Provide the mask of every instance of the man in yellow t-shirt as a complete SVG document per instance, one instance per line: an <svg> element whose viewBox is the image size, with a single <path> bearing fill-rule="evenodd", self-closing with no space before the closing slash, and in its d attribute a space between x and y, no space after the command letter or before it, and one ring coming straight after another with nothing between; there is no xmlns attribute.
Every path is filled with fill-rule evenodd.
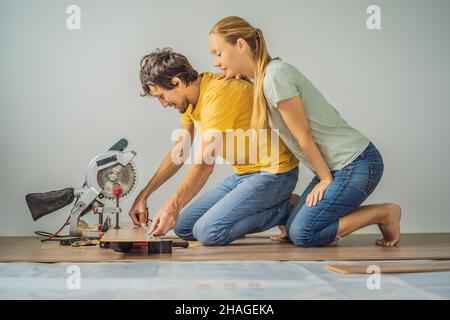
<svg viewBox="0 0 450 320"><path fill-rule="evenodd" d="M252 109L252 95L253 89L250 83L238 80L224 81L214 79L212 73L202 73L200 77L200 92L196 105L191 104L181 117L181 126L188 126L197 124L200 133L204 135L208 133L219 133L217 138L221 140L222 147L219 154L233 165L234 172L239 175L264 171L274 173L284 173L297 167L298 161L283 143L279 144L280 140L271 134L270 130L262 131L261 139L251 140L252 135L257 130L251 130L250 124ZM270 142L276 142L272 147ZM249 146L253 143L253 147Z"/></svg>
<svg viewBox="0 0 450 320"><path fill-rule="evenodd" d="M187 159L196 127L201 134L201 146L186 176L174 194L166 204L155 216L148 232L155 236L165 235L172 227L179 237L188 240L197 240L206 245L225 245L249 233L261 232L277 225L285 225L295 197L291 196L298 179L298 161L277 136L269 130L261 132L252 131L250 127L253 88L250 83L240 80L216 80L211 73L198 74L192 67L186 57L169 49L163 49L145 56L141 61L140 78L145 96L152 96L158 99L164 109L170 106L178 109L181 114L181 125L178 140L166 156L157 171L137 197L129 213L134 223L138 225L146 224L148 215L147 200L152 193L178 171ZM217 155L221 156L233 165L234 174L201 195L181 212L181 211L202 188L213 171Z"/></svg>

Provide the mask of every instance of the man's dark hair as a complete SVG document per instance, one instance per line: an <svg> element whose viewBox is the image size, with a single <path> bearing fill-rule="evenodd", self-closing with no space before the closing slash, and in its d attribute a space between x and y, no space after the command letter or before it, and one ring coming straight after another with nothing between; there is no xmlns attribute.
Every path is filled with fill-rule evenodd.
<svg viewBox="0 0 450 320"><path fill-rule="evenodd" d="M149 85L153 85L170 90L175 87L172 82L172 77L179 77L186 85L190 85L193 82L198 79L198 73L191 65L188 60L184 55L177 53L170 48L165 48L163 49L158 49L142 58L140 64L140 79L144 93L140 96L147 96L151 95L149 91Z"/></svg>

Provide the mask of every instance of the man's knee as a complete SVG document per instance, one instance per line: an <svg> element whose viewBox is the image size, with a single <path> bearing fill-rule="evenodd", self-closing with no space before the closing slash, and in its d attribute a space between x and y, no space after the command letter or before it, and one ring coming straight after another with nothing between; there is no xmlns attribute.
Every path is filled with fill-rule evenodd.
<svg viewBox="0 0 450 320"><path fill-rule="evenodd" d="M180 238L184 240L190 241L195 240L194 236L193 235L193 229L186 226L182 224L177 223L174 229L174 233Z"/></svg>
<svg viewBox="0 0 450 320"><path fill-rule="evenodd" d="M193 234L196 240L206 246L219 246L228 244L230 241L225 237L225 233L223 229L216 228L212 226L206 226L200 222L200 223L197 222L194 226L193 230Z"/></svg>

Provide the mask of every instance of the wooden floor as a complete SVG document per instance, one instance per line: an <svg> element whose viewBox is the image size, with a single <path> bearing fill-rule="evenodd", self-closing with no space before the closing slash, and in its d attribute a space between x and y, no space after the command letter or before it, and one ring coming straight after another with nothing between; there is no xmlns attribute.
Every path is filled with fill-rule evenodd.
<svg viewBox="0 0 450 320"><path fill-rule="evenodd" d="M134 250L128 253L117 253L109 249L104 249L97 247L69 247L59 246L58 242L41 243L37 237L0 237L0 262L41 262L45 263L66 262L103 262L126 261L165 261L169 262L192 261L312 261L326 261L403 260L450 260L450 233L441 234L403 234L400 246L396 247L377 247L374 243L378 235L352 235L341 240L338 244L320 248L306 248L296 247L290 243L282 243L274 242L266 237L249 237L238 240L227 246L215 247L203 246L195 241L190 242L190 248L174 248L172 254L148 255L145 248Z"/></svg>
<svg viewBox="0 0 450 320"><path fill-rule="evenodd" d="M403 262L401 263L377 263L376 266L378 268L377 272L384 273L407 273L430 272L441 272L450 271L450 262L446 261L425 262L416 263L412 262L408 263ZM337 265L326 265L324 269L338 273L343 274L363 274L372 273L376 270L368 271L375 266L370 264L341 264Z"/></svg>

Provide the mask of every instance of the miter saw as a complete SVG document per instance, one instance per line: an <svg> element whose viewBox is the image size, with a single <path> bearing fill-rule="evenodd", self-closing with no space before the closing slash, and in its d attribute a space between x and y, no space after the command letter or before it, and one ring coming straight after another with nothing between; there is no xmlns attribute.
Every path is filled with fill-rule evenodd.
<svg viewBox="0 0 450 320"><path fill-rule="evenodd" d="M34 221L71 203L76 197L76 202L71 210L68 220L70 231L70 236L81 236L93 239L100 238L103 233L113 225L109 216L104 219L105 215L111 214L115 215L115 219L114 228L120 228L119 223L119 214L121 210L118 199L122 199L131 193L137 183L137 171L132 159L138 154L134 151L124 152L129 142L125 139L121 139L107 151L99 154L92 159L87 169L85 182L82 187L78 189L70 188L42 193L34 193L26 195L26 201L32 215ZM99 216L99 224L94 227L90 227L87 223L79 219L91 210ZM115 206L106 207L104 202L110 202L115 200Z"/></svg>

